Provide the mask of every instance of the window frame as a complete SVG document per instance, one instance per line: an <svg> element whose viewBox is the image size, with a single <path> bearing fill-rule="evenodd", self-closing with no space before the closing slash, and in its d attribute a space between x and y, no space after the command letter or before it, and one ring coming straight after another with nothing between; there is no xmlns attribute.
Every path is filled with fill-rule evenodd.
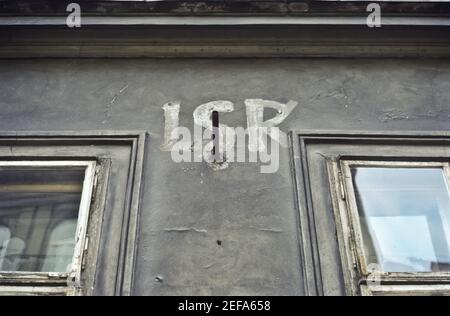
<svg viewBox="0 0 450 316"><path fill-rule="evenodd" d="M85 167L84 175L75 235L76 242L70 272L61 272L13 271L0 271L0 281L8 283L20 282L39 283L45 281L49 281L60 284L65 281L67 287L76 288L80 287L81 283L81 273L83 262L83 257L88 241L87 230L90 213L92 196L95 188L96 170L97 163L93 160L85 160L81 161L73 160L0 160L0 167L25 167L34 168L43 167L51 169L79 167ZM30 289L18 286L15 288L21 292L28 293ZM47 292L55 291L50 288ZM68 293L71 291L59 291ZM0 293L3 292L0 286ZM38 291L42 292L42 289Z"/></svg>
<svg viewBox="0 0 450 316"><path fill-rule="evenodd" d="M344 195L345 191L339 173L339 161L347 159L352 160L375 160L423 162L424 161L450 162L450 131L432 131L418 130L388 131L301 129L289 131L290 159L298 233L298 242L302 275L300 286L306 295L367 295L367 291L362 292L363 285L358 274L356 263L353 259L352 250L348 243L350 230L345 216L340 217L340 212L346 209ZM413 285L410 280L399 281L399 286L412 286L416 288L415 293L446 295L450 293L443 285L450 284L447 279L427 278L428 287L424 290L422 285ZM386 285L384 295L395 295L392 284Z"/></svg>
<svg viewBox="0 0 450 316"><path fill-rule="evenodd" d="M418 285L411 285L407 284L401 285L396 285L370 285L372 286L362 285L361 288L361 292L362 296L383 296L387 295L392 296L428 296L432 295L439 296L450 296L450 284L440 284L426 285L422 284Z"/></svg>
<svg viewBox="0 0 450 316"><path fill-rule="evenodd" d="M93 131L20 131L0 132L0 159L15 161L25 160L36 161L40 160L51 161L95 161L97 165L88 228L88 245L83 257L81 277L81 288L67 287L67 278L60 279L49 276L36 276L36 280L22 280L20 275L12 279L0 279L0 294L37 295L92 295L101 296L132 295L134 288L140 220L144 169L149 137L146 131L128 131L95 130Z"/></svg>
<svg viewBox="0 0 450 316"><path fill-rule="evenodd" d="M363 295L423 295L436 293L450 295L450 286L441 283L450 283L450 271L446 272L389 272L375 271L371 274L368 272L361 227L351 169L353 167L407 168L442 168L448 189L450 190L450 163L439 161L423 161L405 160L401 161L388 159L380 160L361 160L355 157L347 157L334 161L329 161L328 165L332 195L334 203L335 217L338 230L342 230L342 237L339 243L344 247L346 264L353 267L350 274L355 281L351 286L354 293L359 293ZM381 283L373 283L368 282L369 275Z"/></svg>

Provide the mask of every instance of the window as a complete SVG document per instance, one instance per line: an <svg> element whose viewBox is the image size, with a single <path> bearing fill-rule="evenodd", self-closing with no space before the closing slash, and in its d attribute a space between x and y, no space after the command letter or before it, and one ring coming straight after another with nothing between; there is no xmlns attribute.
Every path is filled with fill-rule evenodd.
<svg viewBox="0 0 450 316"><path fill-rule="evenodd" d="M437 291L433 286L426 286L432 279L441 281L450 280L450 224L449 163L435 162L364 161L356 160L341 160L338 167L340 176L342 195L346 203L342 203L341 222L348 223L349 245L353 251L352 256L360 275L361 290L363 294L401 294L416 289L416 294ZM449 289L444 286L440 290ZM404 288L399 284L408 285Z"/></svg>
<svg viewBox="0 0 450 316"><path fill-rule="evenodd" d="M449 195L450 171L450 132L383 132L320 131L292 131L290 135L292 169L298 219L300 252L303 276L302 283L305 295L450 295L450 199Z"/></svg>
<svg viewBox="0 0 450 316"><path fill-rule="evenodd" d="M144 159L146 132L76 132L64 133L44 132L22 133L0 133L0 295L128 295L132 294L140 201L140 188Z"/></svg>
<svg viewBox="0 0 450 316"><path fill-rule="evenodd" d="M55 279L65 279L74 286L80 283L80 275L84 249L87 242L86 232L95 172L95 161L0 161L0 268L2 279L33 279L50 275Z"/></svg>

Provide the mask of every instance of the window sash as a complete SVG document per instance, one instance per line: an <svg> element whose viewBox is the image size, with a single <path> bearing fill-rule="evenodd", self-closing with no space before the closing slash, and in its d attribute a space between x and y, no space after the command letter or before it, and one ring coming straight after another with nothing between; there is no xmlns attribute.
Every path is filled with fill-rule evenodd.
<svg viewBox="0 0 450 316"><path fill-rule="evenodd" d="M333 176L331 180L337 177L341 179L330 182L335 185L335 193L332 199L339 199L338 195L345 196L344 201L335 201L334 204L337 209L334 215L339 216L336 222L343 231L345 253L349 258L345 261L349 264L357 268L356 278L360 289L363 295L380 294L394 294L400 291L415 291L419 294L431 293L435 291L450 293L450 285L442 288L439 284L446 283L450 283L450 271L440 272L389 272L377 271L376 274L382 284L378 286L370 285L363 285L369 275L367 259L364 249L364 244L357 203L351 170L354 167L407 168L442 168L447 186L450 190L450 164L447 162L429 161L431 162L417 161L392 161L350 160L350 158L336 162L331 162L332 166L329 170ZM383 285L383 282L388 282L392 285ZM424 286L425 283L430 284L429 288ZM408 288L402 288L402 286L411 286ZM394 285L399 287L392 287Z"/></svg>
<svg viewBox="0 0 450 316"><path fill-rule="evenodd" d="M71 272L67 273L55 272L11 271L0 271L0 283L3 285L20 281L25 281L33 283L51 283L66 284L76 288L80 286L83 255L87 241L87 229L91 202L95 179L96 161L73 161L69 160L65 161L39 160L40 161L27 160L25 161L0 161L0 167L30 167L60 168L85 167L85 173L83 182L76 229L74 253L71 265ZM25 288L23 290L27 292Z"/></svg>

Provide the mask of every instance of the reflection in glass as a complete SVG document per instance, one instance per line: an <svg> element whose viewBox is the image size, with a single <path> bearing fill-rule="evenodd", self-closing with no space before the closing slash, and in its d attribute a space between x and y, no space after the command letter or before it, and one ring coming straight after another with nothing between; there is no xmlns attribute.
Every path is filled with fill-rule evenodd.
<svg viewBox="0 0 450 316"><path fill-rule="evenodd" d="M366 256L367 264L376 263L380 270L386 272L429 272L450 271L450 202L448 186L442 168L390 168L368 167L353 167L352 173Z"/></svg>
<svg viewBox="0 0 450 316"><path fill-rule="evenodd" d="M76 228L78 216L85 170L84 167L71 168L15 167L0 167L0 271L65 272L69 272L74 253Z"/></svg>

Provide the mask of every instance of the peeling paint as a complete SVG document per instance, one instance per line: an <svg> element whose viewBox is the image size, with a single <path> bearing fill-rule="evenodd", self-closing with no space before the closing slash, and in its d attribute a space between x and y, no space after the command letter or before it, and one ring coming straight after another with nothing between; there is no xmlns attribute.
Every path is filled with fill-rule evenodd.
<svg viewBox="0 0 450 316"><path fill-rule="evenodd" d="M274 127L282 123L289 115L298 104L298 103L292 100L284 104L274 101L259 99L246 99L245 101L247 117L247 124L249 135L249 151L254 152L258 151L265 152L265 147L262 133L257 133L259 127L264 127L269 128ZM263 121L264 111L265 108L270 108L274 109L279 113L274 117L266 121ZM275 141L280 141L281 145L287 146L287 140L282 137L278 137Z"/></svg>
<svg viewBox="0 0 450 316"><path fill-rule="evenodd" d="M106 105L104 113L105 115L105 120L102 121L102 124L105 124L111 116L111 111L112 107L115 103L118 97L127 89L129 85L127 84L121 88L118 92L119 93L114 94L112 98L108 104Z"/></svg>
<svg viewBox="0 0 450 316"><path fill-rule="evenodd" d="M169 232L193 232L205 234L207 233L207 230L205 229L200 229L192 227L174 227L172 228L165 228L164 231Z"/></svg>
<svg viewBox="0 0 450 316"><path fill-rule="evenodd" d="M180 102L168 102L161 107L164 111L165 122L164 133L164 140L160 147L161 150L166 151L170 151L173 145L177 142L178 138L173 131L179 126L179 122Z"/></svg>
<svg viewBox="0 0 450 316"><path fill-rule="evenodd" d="M402 111L395 109L390 109L382 111L382 113L379 117L380 120L384 122L400 120L407 120L411 117L408 114Z"/></svg>
<svg viewBox="0 0 450 316"><path fill-rule="evenodd" d="M262 232L273 233L281 233L284 231L279 229L273 228L269 228L255 227L251 227L249 228L254 229Z"/></svg>
<svg viewBox="0 0 450 316"><path fill-rule="evenodd" d="M437 119L442 116L445 117L450 110L449 108L445 109L441 108L436 110L430 110L425 113L419 113L413 114L405 112L395 109L391 109L383 111L381 115L377 118L384 122L401 120L418 119Z"/></svg>

